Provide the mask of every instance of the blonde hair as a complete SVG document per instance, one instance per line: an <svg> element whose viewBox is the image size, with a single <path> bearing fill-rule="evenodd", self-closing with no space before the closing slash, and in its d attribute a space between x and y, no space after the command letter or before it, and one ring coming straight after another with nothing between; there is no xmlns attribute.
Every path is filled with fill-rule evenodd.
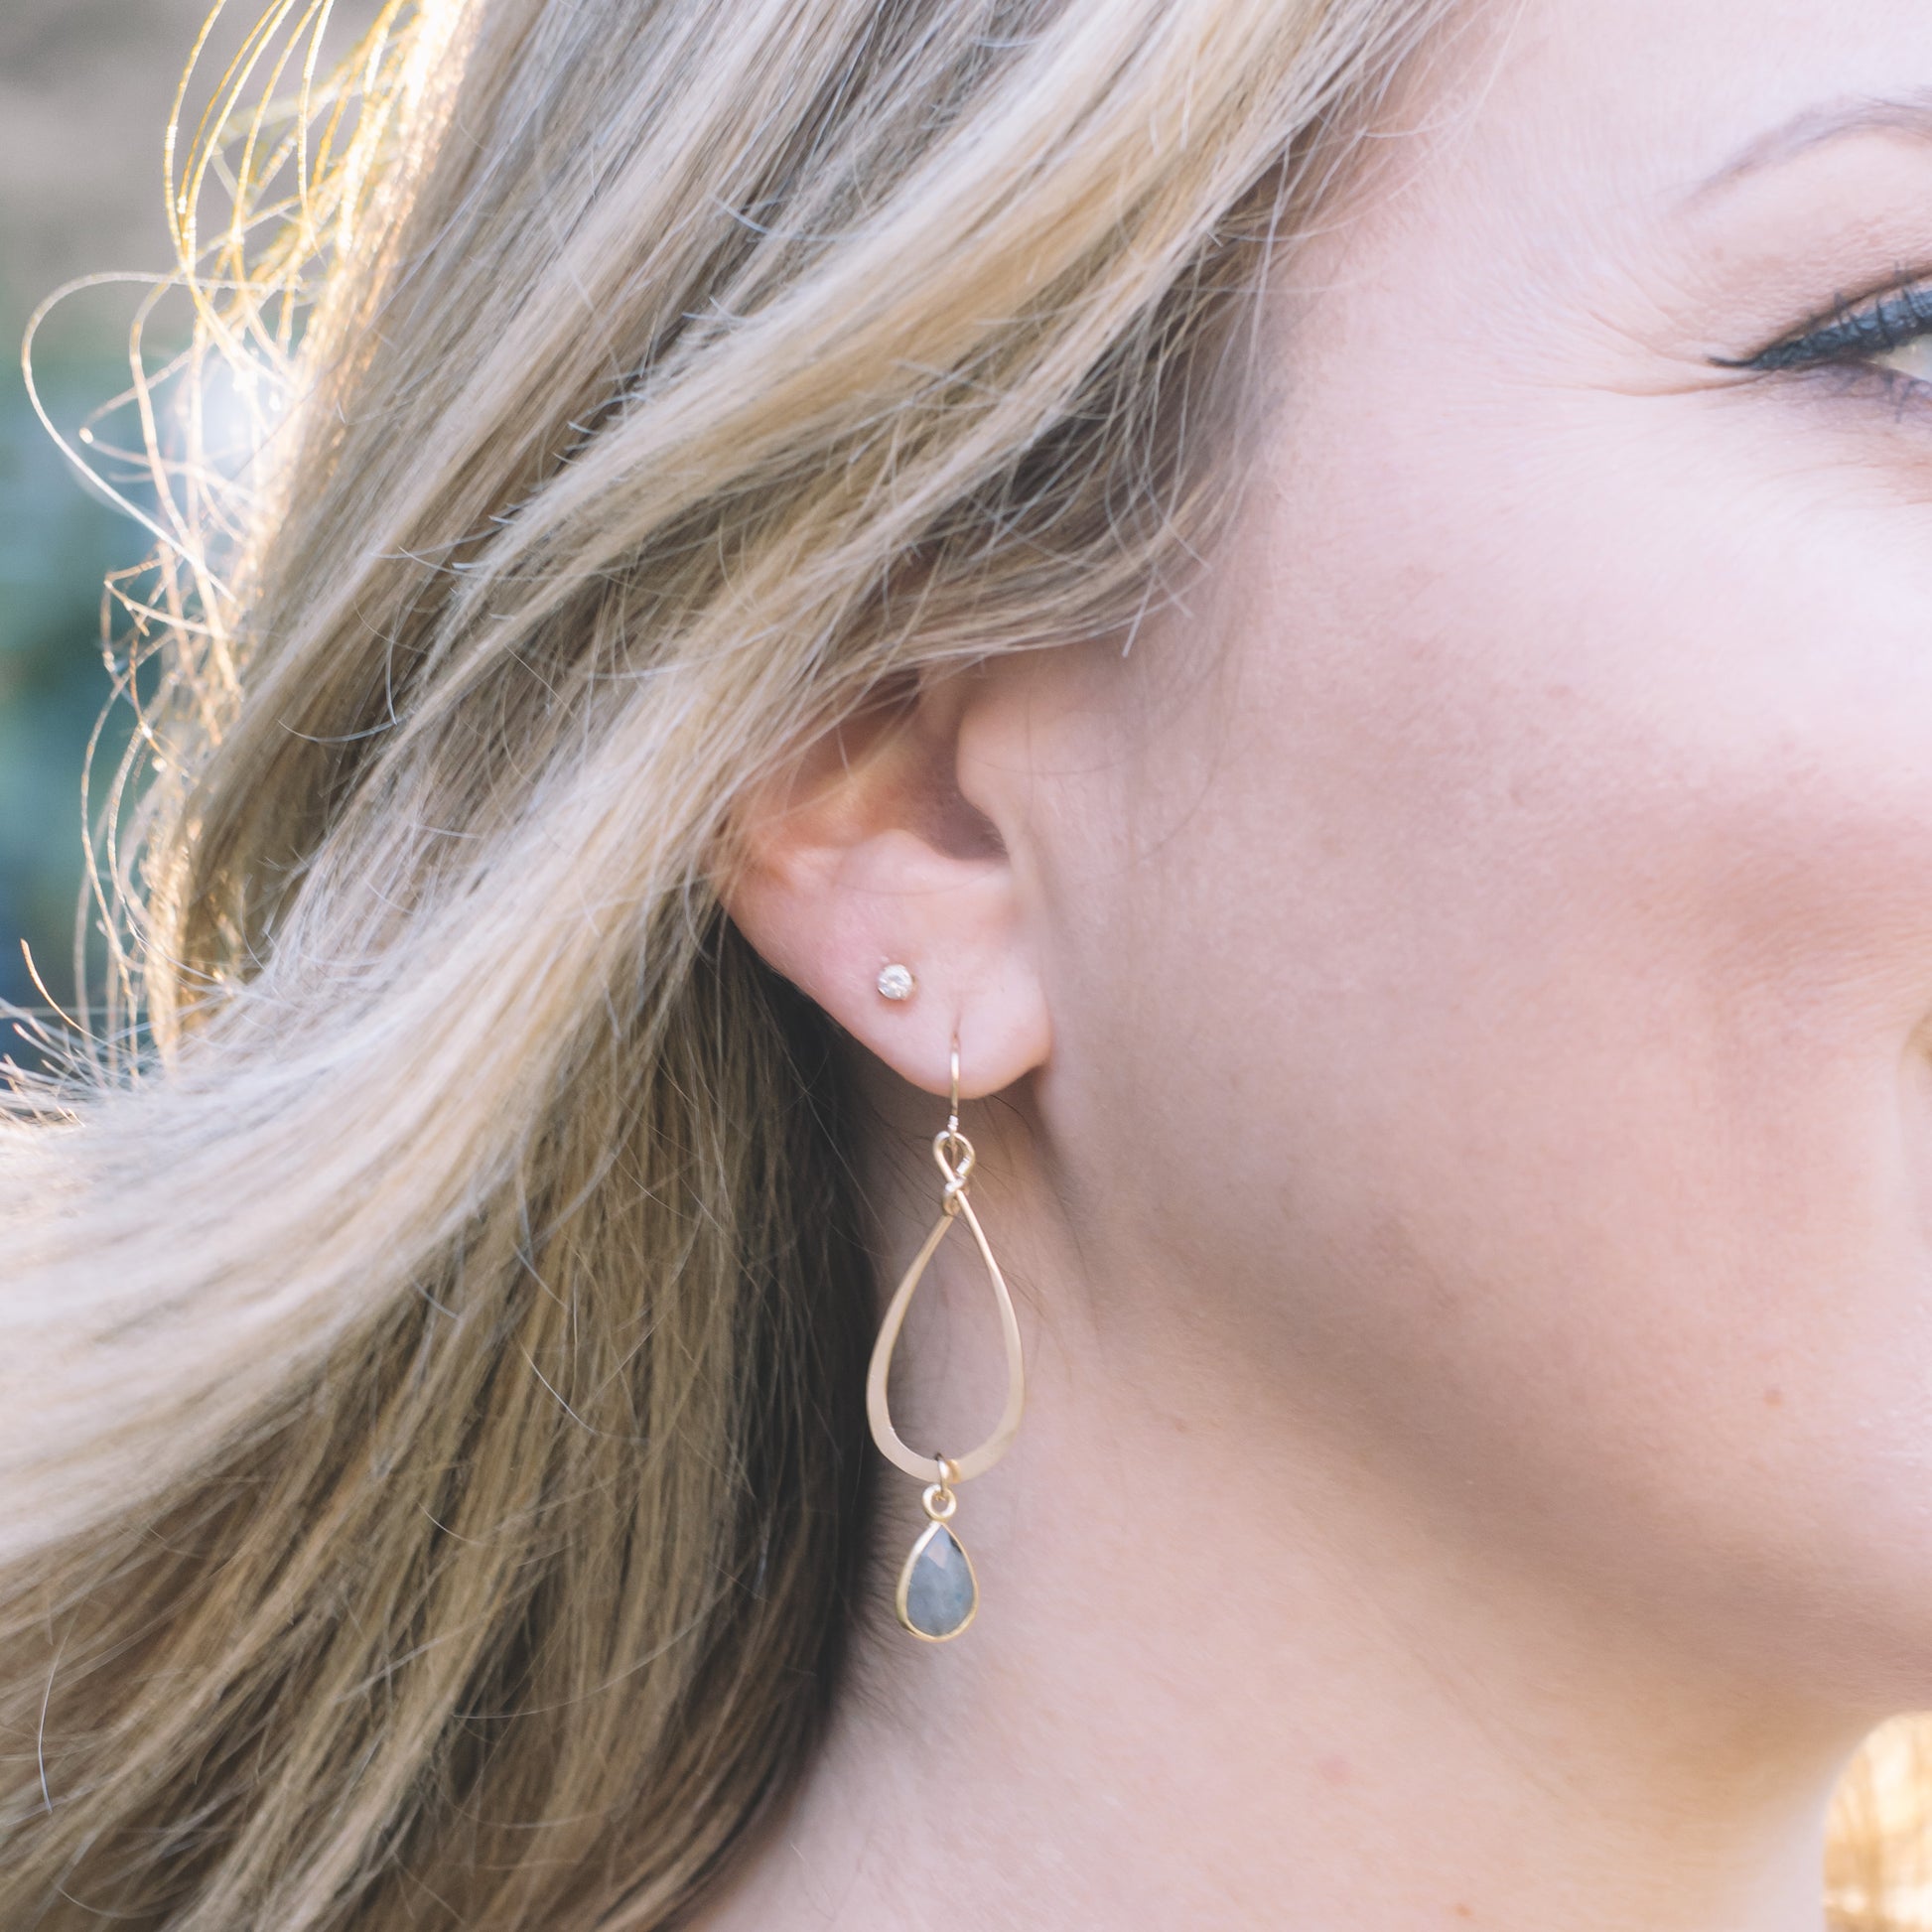
<svg viewBox="0 0 1932 1932"><path fill-rule="evenodd" d="M0 1371L0 1703L8 1731L0 1922L219 1928L659 1927L688 1905L805 1758L835 1684L867 1528L861 1372L873 1312L826 1023L751 957L716 905L733 800L790 745L896 683L993 653L1129 627L1210 519L1231 466L1195 432L1225 421L1242 320L1271 243L1325 207L1436 0L398 0L333 81L313 57L328 5L281 0L249 41L172 186L198 330L187 367L273 419L244 484L149 413L167 545L132 609L144 769L109 863L116 950L91 1080L21 1092L0 1146L10 1280ZM197 217L225 169L233 206L210 235Z"/></svg>

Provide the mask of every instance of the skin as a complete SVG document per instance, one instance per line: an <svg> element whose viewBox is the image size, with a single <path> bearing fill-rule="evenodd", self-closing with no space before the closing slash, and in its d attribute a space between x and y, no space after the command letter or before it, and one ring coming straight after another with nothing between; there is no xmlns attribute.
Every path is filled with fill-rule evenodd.
<svg viewBox="0 0 1932 1932"><path fill-rule="evenodd" d="M1298 257L1271 320L1277 409L1240 516L1187 601L1118 650L1063 648L988 667L760 802L731 907L751 939L851 1032L878 1126L863 1154L888 1288L938 1207L926 1142L959 1027L980 1212L1022 1298L1033 1382L1020 1445L959 1499L984 1607L959 1643L919 1646L891 1625L891 1577L920 1524L913 1482L886 1474L887 1548L854 1683L816 1770L706 1922L715 1932L1015 1927L1816 1931L1825 1805L1858 1740L1885 1715L1932 1703L1932 394L1927 345L1809 374L1731 368L1850 297L1932 275L1932 123L1898 115L1827 138L1812 110L1932 87L1932 17L1919 0L1531 0L1432 71L1360 207ZM996 1325L965 1241L949 1241L908 1326L893 1388L901 1433L963 1449L988 1430L1002 1393ZM919 976L902 1007L872 990L889 958Z"/></svg>

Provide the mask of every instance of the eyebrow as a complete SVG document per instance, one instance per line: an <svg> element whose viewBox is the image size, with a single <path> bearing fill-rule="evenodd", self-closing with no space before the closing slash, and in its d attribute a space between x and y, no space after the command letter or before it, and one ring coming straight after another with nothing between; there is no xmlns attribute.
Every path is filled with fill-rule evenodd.
<svg viewBox="0 0 1932 1932"><path fill-rule="evenodd" d="M1800 153L1851 134L1895 131L1932 143L1932 86L1892 96L1854 96L1815 105L1756 137L1690 192L1696 200L1747 174L1787 161Z"/></svg>

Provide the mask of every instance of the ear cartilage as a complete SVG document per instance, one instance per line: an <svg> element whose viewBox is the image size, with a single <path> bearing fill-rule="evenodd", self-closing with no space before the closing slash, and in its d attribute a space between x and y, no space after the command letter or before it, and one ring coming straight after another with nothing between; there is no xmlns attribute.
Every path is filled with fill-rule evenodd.
<svg viewBox="0 0 1932 1932"><path fill-rule="evenodd" d="M877 981L877 990L884 999L896 1003L902 1003L911 997L916 988L916 981L909 968L900 963L890 963L880 971Z"/></svg>

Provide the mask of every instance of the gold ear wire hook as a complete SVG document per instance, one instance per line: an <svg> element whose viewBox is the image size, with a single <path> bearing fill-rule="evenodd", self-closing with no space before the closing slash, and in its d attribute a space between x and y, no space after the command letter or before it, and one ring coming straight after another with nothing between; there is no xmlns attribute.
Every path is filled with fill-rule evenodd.
<svg viewBox="0 0 1932 1932"><path fill-rule="evenodd" d="M956 1030L952 1037L950 1055L950 1087L948 1133L956 1137L959 1130L960 1045Z"/></svg>

